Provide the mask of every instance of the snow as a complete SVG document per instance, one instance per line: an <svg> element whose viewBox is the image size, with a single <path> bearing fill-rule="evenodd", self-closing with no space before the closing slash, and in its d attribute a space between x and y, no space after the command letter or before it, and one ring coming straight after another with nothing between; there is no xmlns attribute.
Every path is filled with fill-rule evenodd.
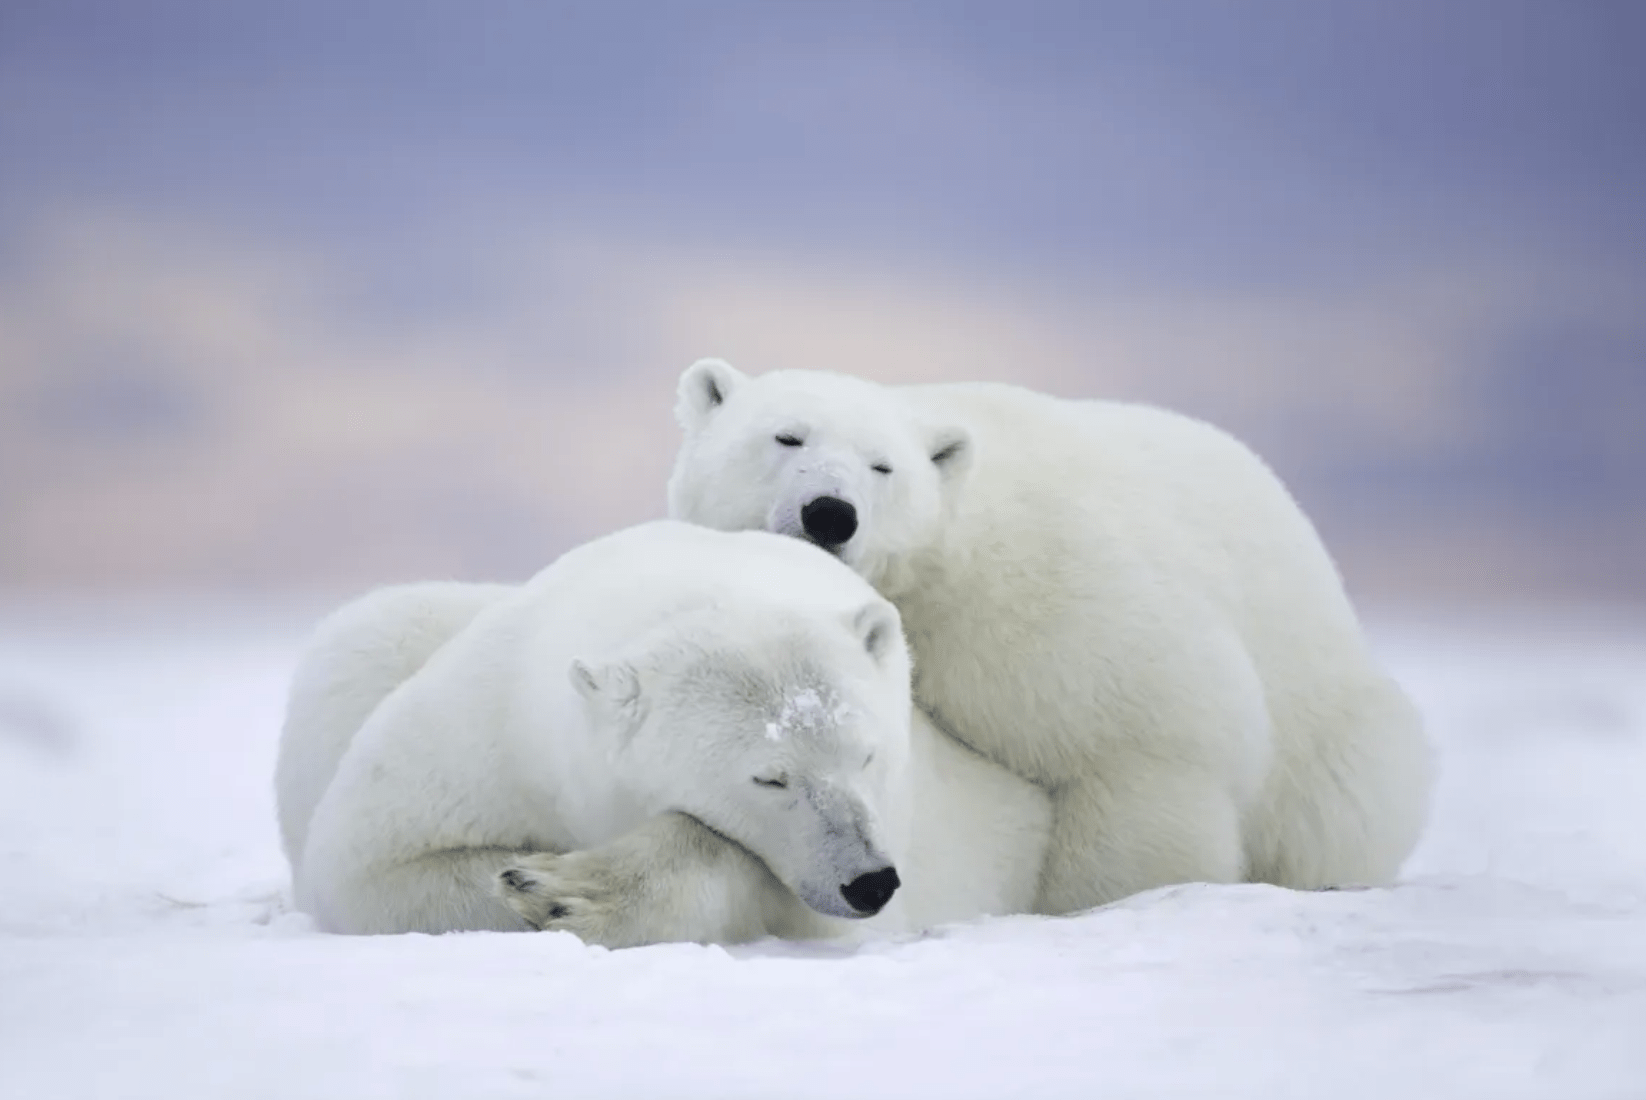
<svg viewBox="0 0 1646 1100"><path fill-rule="evenodd" d="M774 720L765 725L765 737L772 742L781 742L800 732L818 732L838 726L847 717L848 707L842 702L838 702L830 709L816 688L805 688L784 695L780 709Z"/></svg>
<svg viewBox="0 0 1646 1100"><path fill-rule="evenodd" d="M1646 630L1491 624L1395 627L1378 635L1392 666L1426 711L1442 751L1442 782L1431 829L1398 888L1301 894L1262 886L1168 888L1071 919L1001 918L859 947L774 943L731 949L673 945L610 953L561 934L356 938L324 936L286 905L270 783L284 688L303 630L280 622L179 618L168 628L137 620L96 630L80 619L34 614L0 618L0 1092L5 1097L674 1097L1060 1097L1064 1096L1646 1098Z"/></svg>

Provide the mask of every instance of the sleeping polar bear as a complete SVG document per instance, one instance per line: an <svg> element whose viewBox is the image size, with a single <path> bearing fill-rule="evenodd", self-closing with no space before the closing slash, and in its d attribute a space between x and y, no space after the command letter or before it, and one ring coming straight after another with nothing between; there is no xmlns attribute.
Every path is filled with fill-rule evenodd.
<svg viewBox="0 0 1646 1100"><path fill-rule="evenodd" d="M769 935L810 938L843 935L862 925L893 931L1031 908L1050 821L1042 792L938 734L910 705L908 657L896 610L851 571L811 546L759 532L727 534L665 521L622 531L570 552L523 587L437 583L381 589L341 609L323 624L294 677L276 774L280 821L299 906L333 932L562 929L609 948L672 940L731 943Z"/></svg>
<svg viewBox="0 0 1646 1100"><path fill-rule="evenodd" d="M897 605L916 664L915 698L948 734L1051 793L1054 820L1037 909L1067 914L1163 884L1250 880L1300 888L1390 882L1421 835L1433 781L1429 746L1417 710L1375 661L1326 548L1278 478L1247 447L1208 424L1147 406L1059 399L999 383L887 387L843 374L790 370L749 377L720 360L700 360L681 375L675 409L685 435L669 485L670 516L723 530L762 529L811 541L837 555Z"/></svg>

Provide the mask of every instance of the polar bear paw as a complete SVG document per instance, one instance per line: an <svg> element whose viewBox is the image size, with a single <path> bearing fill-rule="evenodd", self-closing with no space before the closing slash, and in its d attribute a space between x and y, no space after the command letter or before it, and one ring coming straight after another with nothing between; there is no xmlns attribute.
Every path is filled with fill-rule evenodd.
<svg viewBox="0 0 1646 1100"><path fill-rule="evenodd" d="M620 927L625 910L623 880L609 861L589 852L575 852L563 855L545 854L526 855L497 874L498 895L523 919L538 931L570 931L588 944L611 947L632 946Z"/></svg>

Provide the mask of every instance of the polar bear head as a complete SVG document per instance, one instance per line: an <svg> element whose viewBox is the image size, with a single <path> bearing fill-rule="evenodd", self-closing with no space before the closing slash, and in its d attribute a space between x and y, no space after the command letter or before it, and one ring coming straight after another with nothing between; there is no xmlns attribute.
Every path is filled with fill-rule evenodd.
<svg viewBox="0 0 1646 1100"><path fill-rule="evenodd" d="M824 617L783 604L739 608L720 603L672 618L625 656L598 663L575 661L569 674L598 734L612 747L621 771L649 814L673 811L689 814L757 856L782 883L813 910L834 917L866 917L879 912L899 886L895 857L904 847L908 810L904 789L910 720L909 661L896 609L864 588L867 599L852 612Z"/></svg>
<svg viewBox="0 0 1646 1100"><path fill-rule="evenodd" d="M806 539L835 555L884 592L889 589L887 571L914 550L934 544L946 501L969 466L973 444L963 426L924 423L906 407L896 391L853 377L823 372L781 371L750 378L722 361L709 359L695 363L680 377L676 413L685 437L668 486L671 517L723 530L756 529Z"/></svg>

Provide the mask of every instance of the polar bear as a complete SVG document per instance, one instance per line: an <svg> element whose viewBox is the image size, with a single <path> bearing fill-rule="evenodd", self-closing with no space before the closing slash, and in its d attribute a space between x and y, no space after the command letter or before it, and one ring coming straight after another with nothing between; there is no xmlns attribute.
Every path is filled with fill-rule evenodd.
<svg viewBox="0 0 1646 1100"><path fill-rule="evenodd" d="M1337 573L1316 532L1273 473L1244 446L1212 426L1162 410L1130 404L1064 400L997 383L887 387L833 372L781 371L750 378L720 360L703 360L681 375L675 412L685 435L668 487L670 516L724 530L762 529L815 542L850 565L898 607L914 658L916 700L953 737L1052 793L1054 821L1037 908L1051 914L1080 910L1165 883L1256 881L1301 888L1390 882L1416 841L1426 816L1431 777L1428 745L1415 709L1373 661Z"/></svg>
<svg viewBox="0 0 1646 1100"><path fill-rule="evenodd" d="M895 610L857 576L809 546L763 534L729 535L664 521L617 533L568 554L524 587L433 583L385 588L347 605L321 625L293 680L276 777L281 828L299 906L340 932L564 929L609 948L673 940L732 943L768 934L811 938L852 934L855 917L886 931L1031 908L1051 820L1045 793L950 741L910 708L907 657Z"/></svg>

